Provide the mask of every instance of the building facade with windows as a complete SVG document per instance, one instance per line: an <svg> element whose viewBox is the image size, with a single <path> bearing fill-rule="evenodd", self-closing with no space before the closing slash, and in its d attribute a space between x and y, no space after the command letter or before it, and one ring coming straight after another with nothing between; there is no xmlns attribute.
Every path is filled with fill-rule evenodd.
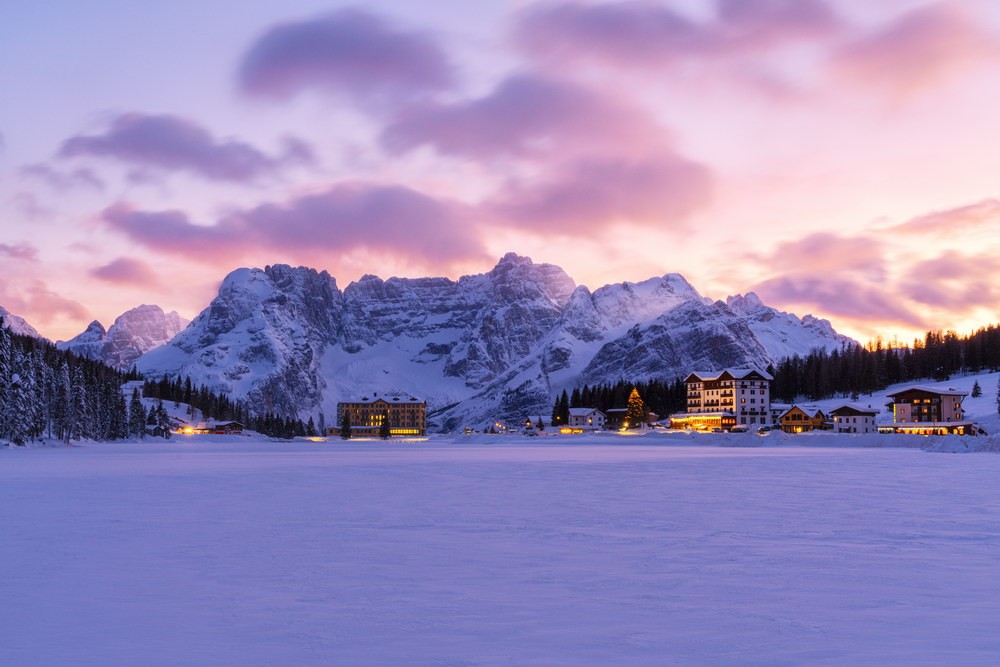
<svg viewBox="0 0 1000 667"><path fill-rule="evenodd" d="M569 413L568 426L578 428L599 430L605 428L606 416L602 411L592 408L570 408Z"/></svg>
<svg viewBox="0 0 1000 667"><path fill-rule="evenodd" d="M352 433L356 435L379 435L383 421L388 419L390 434L394 436L415 435L426 435L426 402L412 396L402 395L390 395L380 396L376 393L353 401L338 402L338 426L328 429L330 435L339 435L341 426L345 421L345 415L349 415Z"/></svg>
<svg viewBox="0 0 1000 667"><path fill-rule="evenodd" d="M685 412L669 416L671 428L690 428L701 430L720 428L727 430L737 425L753 426L773 423L770 406L770 383L773 379L767 372L754 368L728 369L718 372L705 373L699 372L691 373L685 380L687 391L687 408Z"/></svg>
<svg viewBox="0 0 1000 667"><path fill-rule="evenodd" d="M844 404L830 411L829 415L833 422L833 431L837 433L846 433L859 434L874 433L878 431L876 419L880 411L869 406L862 406L854 404Z"/></svg>
<svg viewBox="0 0 1000 667"><path fill-rule="evenodd" d="M972 421L966 419L962 405L967 393L953 388L943 388L920 385L914 385L897 391L889 395L892 400L886 405L892 411L893 421L892 425L880 429L903 433L912 433L928 435L945 434L973 434L975 429Z"/></svg>

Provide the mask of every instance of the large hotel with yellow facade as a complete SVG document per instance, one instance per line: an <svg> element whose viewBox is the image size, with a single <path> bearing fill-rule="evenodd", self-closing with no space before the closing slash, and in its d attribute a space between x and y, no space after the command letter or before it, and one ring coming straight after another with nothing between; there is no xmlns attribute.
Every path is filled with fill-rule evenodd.
<svg viewBox="0 0 1000 667"><path fill-rule="evenodd" d="M407 395L388 395L380 396L375 393L370 396L365 396L358 400L338 403L338 426L330 429L329 434L340 434L340 426L345 422L345 415L349 415L352 433L356 435L378 435L384 420L388 419L390 434L394 436L419 435L426 435L426 402Z"/></svg>

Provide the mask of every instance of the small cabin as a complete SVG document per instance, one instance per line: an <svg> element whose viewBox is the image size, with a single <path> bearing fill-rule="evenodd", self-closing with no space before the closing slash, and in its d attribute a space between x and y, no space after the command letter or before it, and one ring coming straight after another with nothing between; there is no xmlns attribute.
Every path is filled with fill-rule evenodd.
<svg viewBox="0 0 1000 667"><path fill-rule="evenodd" d="M823 429L826 421L826 416L821 409L815 406L802 406L794 405L782 415L780 421L782 430L786 433L801 433Z"/></svg>

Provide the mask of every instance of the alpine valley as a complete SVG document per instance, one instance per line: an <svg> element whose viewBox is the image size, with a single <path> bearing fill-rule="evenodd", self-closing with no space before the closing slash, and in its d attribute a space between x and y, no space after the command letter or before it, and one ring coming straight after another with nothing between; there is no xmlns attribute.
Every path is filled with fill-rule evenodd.
<svg viewBox="0 0 1000 667"><path fill-rule="evenodd" d="M561 268L509 253L490 272L452 280L444 278L380 278L369 274L341 290L328 272L280 265L235 270L225 278L214 301L185 327L175 312L167 314L155 306L141 306L123 315L106 331L96 322L77 337L59 346L119 367L134 365L148 377L187 375L197 384L249 399L250 404L289 415L335 415L337 402L372 393L405 393L427 399L429 426L438 431L550 411L553 398L565 388L627 379L673 379L691 372L743 366L763 367L782 358L821 347L831 349L853 341L835 332L829 322L808 315L802 318L766 306L754 293L729 297L726 302L705 299L680 274L669 274L636 283L611 284L592 291L576 284Z"/></svg>

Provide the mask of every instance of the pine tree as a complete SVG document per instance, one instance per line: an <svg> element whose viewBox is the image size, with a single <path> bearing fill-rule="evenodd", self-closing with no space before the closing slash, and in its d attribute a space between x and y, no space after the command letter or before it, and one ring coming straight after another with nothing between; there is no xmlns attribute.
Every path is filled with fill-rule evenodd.
<svg viewBox="0 0 1000 667"><path fill-rule="evenodd" d="M627 428L638 428L645 424L648 417L648 410L636 387L633 387L628 399L625 420Z"/></svg>
<svg viewBox="0 0 1000 667"><path fill-rule="evenodd" d="M306 425L306 435L310 437L315 437L317 433L316 432L316 427L312 416L310 416Z"/></svg>
<svg viewBox="0 0 1000 667"><path fill-rule="evenodd" d="M352 428L349 410L345 410L342 416L340 433L341 437L346 440L352 438Z"/></svg>
<svg viewBox="0 0 1000 667"><path fill-rule="evenodd" d="M386 440L390 437L391 433L389 422L389 418L388 413L384 413L380 424L379 433L381 439Z"/></svg>
<svg viewBox="0 0 1000 667"><path fill-rule="evenodd" d="M13 445L24 446L28 440L31 421L29 412L30 402L21 373L15 370L10 376L10 384L6 393L7 401L5 413L6 431L6 437ZM13 357L13 368L18 369L23 369L23 356L18 352Z"/></svg>
<svg viewBox="0 0 1000 667"><path fill-rule="evenodd" d="M11 408L10 387L13 374L13 349L10 331L5 326L1 317L0 319L0 439L9 438L9 425L11 418Z"/></svg>
<svg viewBox="0 0 1000 667"><path fill-rule="evenodd" d="M998 377L997 392L996 400L997 408L997 412L999 416L1000 414L1000 377Z"/></svg>
<svg viewBox="0 0 1000 667"><path fill-rule="evenodd" d="M971 391L971 398L977 398L982 396L982 390L977 380L975 381Z"/></svg>
<svg viewBox="0 0 1000 667"><path fill-rule="evenodd" d="M129 404L128 414L129 430L129 436L136 438L143 438L146 433L146 412L141 400L138 389L133 389L132 395Z"/></svg>

